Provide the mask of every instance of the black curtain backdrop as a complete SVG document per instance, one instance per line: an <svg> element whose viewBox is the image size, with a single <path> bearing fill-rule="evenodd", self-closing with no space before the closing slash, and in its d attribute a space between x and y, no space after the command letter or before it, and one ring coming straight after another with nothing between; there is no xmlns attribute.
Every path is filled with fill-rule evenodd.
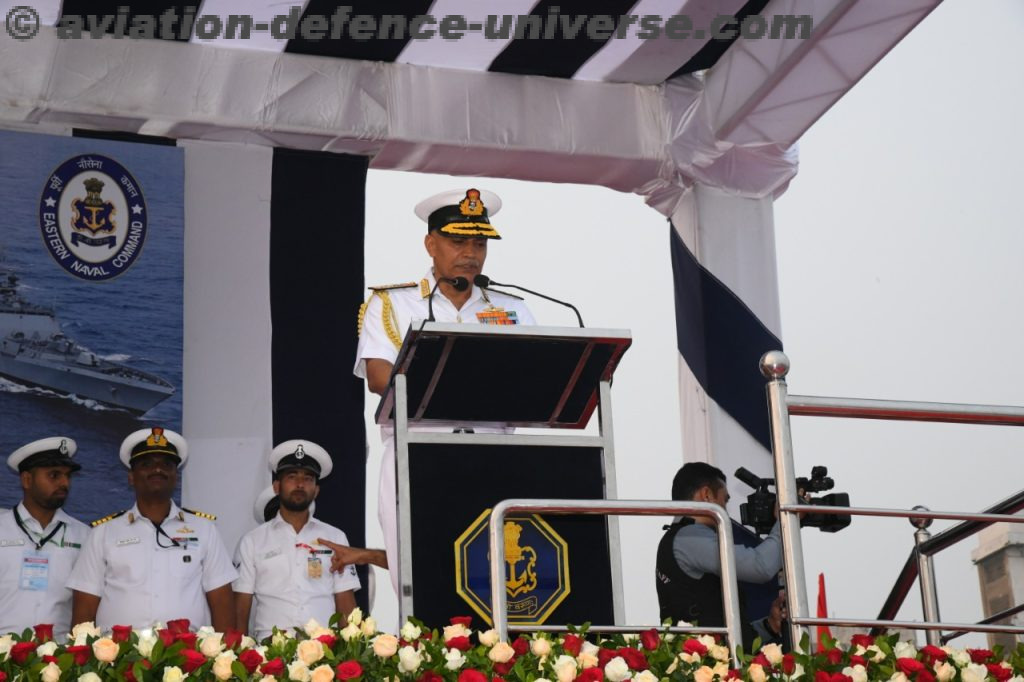
<svg viewBox="0 0 1024 682"><path fill-rule="evenodd" d="M270 275L272 337L273 435L275 444L293 438L309 439L325 447L333 459L333 473L322 481L315 514L319 519L344 530L353 546L365 546L365 484L366 454L363 382L352 375L357 342L357 314L364 297L364 216L367 157L274 148L272 173ZM367 611L366 567L360 567L360 579L364 588L356 594L359 605Z"/></svg>

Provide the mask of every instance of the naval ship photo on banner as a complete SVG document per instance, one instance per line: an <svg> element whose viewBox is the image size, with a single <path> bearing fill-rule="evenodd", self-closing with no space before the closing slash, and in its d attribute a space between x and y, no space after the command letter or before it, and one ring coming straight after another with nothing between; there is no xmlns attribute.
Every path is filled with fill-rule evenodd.
<svg viewBox="0 0 1024 682"><path fill-rule="evenodd" d="M0 455L4 458L21 445L47 436L68 436L78 443L77 461L81 466L64 509L85 521L131 505L133 496L117 452L122 439L133 431L153 424L181 430L184 201L182 149L169 145L0 131L0 300ZM0 507L9 508L20 502L21 491L12 472L3 467L12 483L0 487Z"/></svg>

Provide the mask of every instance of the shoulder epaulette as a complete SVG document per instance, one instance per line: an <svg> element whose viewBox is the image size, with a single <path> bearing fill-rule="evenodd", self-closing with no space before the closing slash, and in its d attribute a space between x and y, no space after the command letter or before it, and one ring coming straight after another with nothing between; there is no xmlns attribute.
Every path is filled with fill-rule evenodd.
<svg viewBox="0 0 1024 682"><path fill-rule="evenodd" d="M215 521L217 517L211 514L186 508L182 508L182 512L183 511L196 516L202 518L213 521Z"/></svg>
<svg viewBox="0 0 1024 682"><path fill-rule="evenodd" d="M374 291L386 291L398 289L412 288L420 285L416 282L407 282L403 283L371 286L367 288Z"/></svg>
<svg viewBox="0 0 1024 682"><path fill-rule="evenodd" d="M91 522L90 526L94 528L123 515L128 511L126 510L121 510Z"/></svg>

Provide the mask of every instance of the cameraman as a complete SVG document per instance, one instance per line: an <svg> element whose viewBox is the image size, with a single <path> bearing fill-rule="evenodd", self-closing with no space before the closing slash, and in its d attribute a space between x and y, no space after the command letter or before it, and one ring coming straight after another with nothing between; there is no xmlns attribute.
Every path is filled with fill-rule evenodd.
<svg viewBox="0 0 1024 682"><path fill-rule="evenodd" d="M724 626L718 538L713 518L701 516L693 517L683 516L669 526L658 547L656 563L656 585L662 620L695 622L703 626ZM724 508L729 500L725 474L719 469L703 462L690 462L679 469L672 483L672 500L716 503ZM779 525L777 521L769 533L757 547L734 546L737 581L761 584L773 581L782 567L782 549ZM756 633L745 612L745 594L740 586L740 611L742 636L746 647L753 643Z"/></svg>

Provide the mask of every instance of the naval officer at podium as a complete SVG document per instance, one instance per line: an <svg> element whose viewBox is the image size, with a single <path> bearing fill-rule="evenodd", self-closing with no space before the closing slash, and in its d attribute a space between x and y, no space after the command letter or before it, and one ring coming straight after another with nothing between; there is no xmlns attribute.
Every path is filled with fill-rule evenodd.
<svg viewBox="0 0 1024 682"><path fill-rule="evenodd" d="M360 310L359 323L360 335L354 374L365 379L371 392L383 395L387 390L391 373L406 330L413 321L431 319L444 323L535 324L533 316L520 298L475 286L472 280L483 271L489 240L502 239L489 219L501 208L500 198L492 192L470 188L443 192L422 201L415 208L416 215L428 224L424 245L434 265L419 282L373 287L370 297ZM393 586L398 593L398 542L394 434L391 426L382 426L381 433L384 449L379 487L378 517L382 527Z"/></svg>

